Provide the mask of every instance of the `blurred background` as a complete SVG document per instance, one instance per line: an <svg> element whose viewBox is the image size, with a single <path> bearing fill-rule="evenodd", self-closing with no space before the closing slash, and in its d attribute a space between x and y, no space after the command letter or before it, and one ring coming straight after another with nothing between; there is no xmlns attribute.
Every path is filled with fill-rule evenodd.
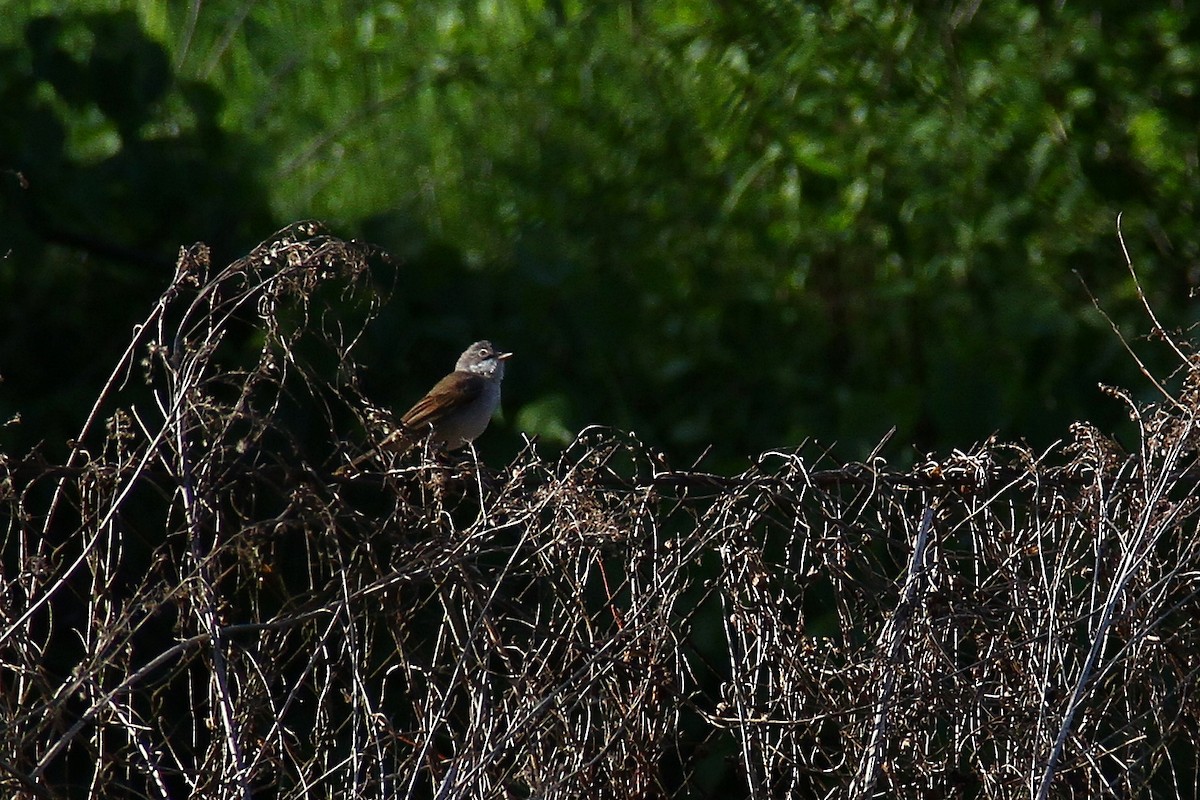
<svg viewBox="0 0 1200 800"><path fill-rule="evenodd" d="M1142 338L1150 328L1117 240L1116 215L1151 304L1167 327L1186 327L1198 318L1190 294L1200 277L1196 200L1200 193L1200 5L1193 3L940 2L911 7L881 0L826 4L763 1L481 2L8 0L0 17L0 413L2 449L19 453L41 441L51 458L64 452L132 332L169 280L178 247L206 241L221 266L293 220L319 218L339 235L375 242L398 258L392 301L359 348L372 398L403 410L448 369L467 343L485 336L516 352L505 385L505 417L482 440L486 454L512 455L526 432L553 446L593 422L632 430L680 464L710 449L707 466L737 470L753 452L817 439L843 458L861 457L894 425L890 455L902 463L927 450L964 449L994 433L1043 448L1082 418L1113 430L1125 413L1096 383L1120 384L1149 400L1149 385L1087 293L1085 283L1153 371L1172 369L1164 348Z"/></svg>

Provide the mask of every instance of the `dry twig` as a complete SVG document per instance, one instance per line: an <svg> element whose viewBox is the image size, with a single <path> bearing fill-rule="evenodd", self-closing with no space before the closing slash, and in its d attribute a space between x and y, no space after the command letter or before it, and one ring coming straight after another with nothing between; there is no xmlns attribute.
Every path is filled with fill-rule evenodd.
<svg viewBox="0 0 1200 800"><path fill-rule="evenodd" d="M1128 456L1092 426L1077 425L1069 442L1043 454L996 442L896 471L879 463L833 465L825 453L770 451L735 477L672 469L633 436L592 428L556 458L529 447L503 469L409 457L390 470L339 478L334 471L372 414L358 392L352 345L380 302L368 279L372 252L304 223L283 231L239 263L210 275L203 248L183 252L174 282L133 338L63 465L4 457L0 499L6 512L0 605L0 785L13 796L280 797L682 797L734 792L748 797L1124 797L1156 790L1196 796L1199 649L1196 447L1200 373L1190 355L1183 390L1156 407L1128 406L1140 433L1139 450Z"/></svg>

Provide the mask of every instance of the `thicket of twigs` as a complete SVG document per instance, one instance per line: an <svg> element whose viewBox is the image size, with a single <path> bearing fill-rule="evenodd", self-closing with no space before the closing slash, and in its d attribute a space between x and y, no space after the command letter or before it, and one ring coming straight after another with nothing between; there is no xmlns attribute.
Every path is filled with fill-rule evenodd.
<svg viewBox="0 0 1200 800"><path fill-rule="evenodd" d="M1126 401L1141 438L1129 454L1083 423L1050 453L995 442L898 472L881 462L838 465L816 452L766 451L740 476L677 470L631 436L593 428L554 458L530 445L503 468L421 452L340 478L335 469L384 433L387 420L358 394L351 344L380 301L370 278L371 252L305 223L282 232L242 261L211 275L203 247L182 254L174 282L136 333L64 465L7 455L2 462L3 583L0 598L0 785L5 796L314 797L1112 797L1197 792L1200 548L1195 467L1199 361L1183 350L1173 396L1150 408Z"/></svg>

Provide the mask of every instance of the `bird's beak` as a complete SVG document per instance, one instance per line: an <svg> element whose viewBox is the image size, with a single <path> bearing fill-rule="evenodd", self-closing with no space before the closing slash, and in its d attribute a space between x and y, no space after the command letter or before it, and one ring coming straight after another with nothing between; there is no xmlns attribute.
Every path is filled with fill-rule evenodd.
<svg viewBox="0 0 1200 800"><path fill-rule="evenodd" d="M496 358L501 361L506 361L513 356L513 352L508 352L497 355Z"/></svg>

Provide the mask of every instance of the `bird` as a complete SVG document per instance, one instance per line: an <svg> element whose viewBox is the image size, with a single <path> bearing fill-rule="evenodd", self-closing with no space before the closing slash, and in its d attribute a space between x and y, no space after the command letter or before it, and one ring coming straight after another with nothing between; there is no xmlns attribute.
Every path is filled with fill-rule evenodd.
<svg viewBox="0 0 1200 800"><path fill-rule="evenodd" d="M433 446L452 451L470 444L485 430L499 405L506 363L514 353L502 351L488 340L480 340L470 345L457 360L454 370L439 381L401 417L399 427L393 431L376 447L341 468L339 472L352 470L381 451L388 450L400 456L423 438L428 437Z"/></svg>

